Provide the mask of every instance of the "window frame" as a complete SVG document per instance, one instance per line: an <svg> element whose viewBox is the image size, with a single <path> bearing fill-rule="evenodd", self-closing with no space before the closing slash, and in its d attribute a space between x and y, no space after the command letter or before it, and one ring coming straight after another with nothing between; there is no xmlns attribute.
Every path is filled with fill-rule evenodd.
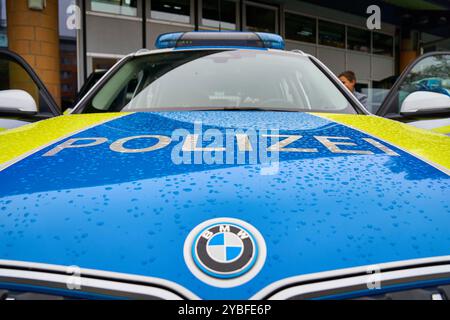
<svg viewBox="0 0 450 320"><path fill-rule="evenodd" d="M163 22L170 24L177 24L189 26L193 26L195 23L195 0L189 0L189 20L188 22L165 19L156 18L152 16L152 12L154 12L154 10L152 10L152 1L154 0L149 0L147 12L146 13L149 20L150 21L158 23ZM200 9L200 4L199 7Z"/></svg>
<svg viewBox="0 0 450 320"><path fill-rule="evenodd" d="M283 23L284 39L287 41L291 41L295 42L306 43L310 45L318 45L318 21L319 19L317 17L308 15L302 14L298 12L289 10L283 10L283 19L284 25ZM309 42L301 40L287 38L286 33L287 28L286 27L286 14L289 14L298 16L309 19L314 20L315 27L314 32L315 33L314 38L314 42Z"/></svg>
<svg viewBox="0 0 450 320"><path fill-rule="evenodd" d="M371 44L371 49L370 53L373 55L377 56L393 58L395 57L395 35L392 35L384 32L372 31L371 34L371 39L372 37ZM391 38L392 40L391 54L387 55L385 54L375 53L374 50L375 38L375 34L378 34L383 36L387 36Z"/></svg>
<svg viewBox="0 0 450 320"><path fill-rule="evenodd" d="M4 34L5 36L5 46L0 46L0 48L8 48L8 37L7 32L8 28L7 21L6 2L5 0L0 0L0 13L5 16L4 17L4 20L2 16L0 16L0 34ZM2 21L4 21L4 25L2 25Z"/></svg>
<svg viewBox="0 0 450 320"><path fill-rule="evenodd" d="M110 12L97 10L93 9L92 4L93 1L97 1L95 0L90 0L88 3L88 11L98 14L102 14L111 15L119 17L134 18L141 18L142 16L142 3L141 1L137 1L136 4L136 13L135 15L131 15L127 14ZM117 5L120 6L122 5Z"/></svg>
<svg viewBox="0 0 450 320"><path fill-rule="evenodd" d="M22 57L8 49L0 48L0 59L6 59L16 63L21 66L34 82L35 83L39 93L39 97L42 98L47 105L50 110L52 116L57 116L62 114L56 102L42 81L33 69ZM39 111L36 116L41 116L45 117L46 113L42 112L39 107ZM39 100L35 102L39 105ZM22 116L24 115L20 114Z"/></svg>
<svg viewBox="0 0 450 320"><path fill-rule="evenodd" d="M441 55L450 55L450 51L441 51L439 52L430 52L423 55L419 57L410 63L401 74L392 87L389 91L388 95L386 96L376 114L377 115L383 117L388 115L389 108L393 102L396 97L396 93L397 93L400 86L404 81L413 68L422 61L432 56ZM404 117L399 114L393 114L393 118L400 117Z"/></svg>
<svg viewBox="0 0 450 320"><path fill-rule="evenodd" d="M324 19L317 18L317 45L336 49L347 50L347 26L348 25L337 22ZM343 47L333 46L321 43L320 40L320 22L324 22L329 24L333 24L342 26L344 30Z"/></svg>
<svg viewBox="0 0 450 320"><path fill-rule="evenodd" d="M372 54L373 47L372 44L372 32L371 30L367 30L353 26L349 25L346 25L346 49L353 52L357 52L367 54ZM369 45L368 50L367 52L359 50L350 49L349 46L349 29L353 29L363 31L368 33L368 41Z"/></svg>
<svg viewBox="0 0 450 320"><path fill-rule="evenodd" d="M311 14L301 12L297 10L291 9L283 9L282 12L283 27L282 25L283 35L286 41L296 43L300 43L308 45L317 47L321 47L332 48L336 50L346 50L354 53L358 53L365 54L378 57L383 57L391 59L395 59L396 51L397 53L395 42L395 34L390 33L385 31L377 31L367 30L370 34L370 48L369 52L358 51L356 50L352 50L348 48L348 28L360 29L365 30L362 25L352 24L348 24L335 20L326 18L322 18L318 16ZM316 21L316 42L306 42L301 40L297 40L291 39L286 38L286 31L285 14L288 13L308 18L315 19ZM341 25L345 26L345 48L334 47L325 45L319 43L319 20L322 21ZM373 53L373 34L376 33L391 37L393 38L393 44L392 55L385 55L381 54Z"/></svg>
<svg viewBox="0 0 450 320"><path fill-rule="evenodd" d="M258 2L243 0L242 3L242 30L245 31L247 30L247 16L246 18L247 10L247 6L252 6L266 9L273 10L275 13L275 29L273 33L280 34L280 7L274 5L270 5L264 4Z"/></svg>
<svg viewBox="0 0 450 320"><path fill-rule="evenodd" d="M203 23L203 1L205 0L197 0L199 1L198 6L198 13L197 11L198 19L198 27L202 29L211 30L219 30L219 28L218 27L208 26L204 24ZM235 10L235 25L236 25L235 29L221 28L221 30L239 31L240 29L241 24L240 17L240 9L241 11L240 5L241 1L239 0L226 0L227 1L234 2L236 7Z"/></svg>

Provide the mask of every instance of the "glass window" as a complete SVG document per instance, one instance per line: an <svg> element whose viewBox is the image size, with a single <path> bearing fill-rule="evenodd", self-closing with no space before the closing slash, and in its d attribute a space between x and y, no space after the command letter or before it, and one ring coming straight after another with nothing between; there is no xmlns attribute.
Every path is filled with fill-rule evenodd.
<svg viewBox="0 0 450 320"><path fill-rule="evenodd" d="M206 26L211 27L219 28L219 20L220 22L220 28L223 29L236 30L236 8L237 4L235 1L221 0L203 0L202 17L202 25ZM219 8L219 2L220 4L220 11Z"/></svg>
<svg viewBox="0 0 450 320"><path fill-rule="evenodd" d="M437 53L437 54L427 57L419 61L410 71L399 85L399 86L391 90L396 90L394 99L388 109L387 114L398 114L404 100L413 92L422 91L438 93L450 97L450 55L442 54Z"/></svg>
<svg viewBox="0 0 450 320"><path fill-rule="evenodd" d="M161 20L165 20L184 23L190 23L190 0L151 0L151 18Z"/></svg>
<svg viewBox="0 0 450 320"><path fill-rule="evenodd" d="M276 25L277 21L276 17L277 11L274 9L258 6L247 4L246 7L246 29L249 31L259 32L263 32L276 33Z"/></svg>
<svg viewBox="0 0 450 320"><path fill-rule="evenodd" d="M91 0L91 10L96 11L109 13L125 15L132 16L137 16L137 0Z"/></svg>
<svg viewBox="0 0 450 320"><path fill-rule="evenodd" d="M289 13L285 13L285 35L286 39L296 40L305 42L316 43L316 19L302 16L300 15Z"/></svg>
<svg viewBox="0 0 450 320"><path fill-rule="evenodd" d="M66 38L60 38L60 57L61 65L60 63L61 79L61 106L63 110L71 107L77 93L77 48L76 39Z"/></svg>
<svg viewBox="0 0 450 320"><path fill-rule="evenodd" d="M326 21L319 20L319 44L324 45L340 48L345 48L345 27L346 26Z"/></svg>
<svg viewBox="0 0 450 320"><path fill-rule="evenodd" d="M22 65L6 57L0 56L0 91L5 90L9 90L13 89L18 90L23 90L30 94L38 105L40 100L39 89L38 87L30 75L25 69Z"/></svg>
<svg viewBox="0 0 450 320"><path fill-rule="evenodd" d="M0 0L0 47L8 47L7 35L7 31L6 29L7 25L6 12L6 5L5 0Z"/></svg>
<svg viewBox="0 0 450 320"><path fill-rule="evenodd" d="M347 27L347 49L369 53L370 51L370 31L351 27Z"/></svg>
<svg viewBox="0 0 450 320"><path fill-rule="evenodd" d="M309 58L288 52L252 50L211 50L175 52L154 54L133 58L123 65L103 86L87 104L83 113L121 111L148 111L163 110L167 111L200 110L240 110L244 109L261 110L315 111L349 113L356 113L343 94Z"/></svg>
<svg viewBox="0 0 450 320"><path fill-rule="evenodd" d="M379 81L372 80L372 86L367 93L362 92L368 96L369 104L369 109L372 113L376 113L379 109L382 103L388 94L390 90L393 86L398 77L399 76L391 76L386 78Z"/></svg>
<svg viewBox="0 0 450 320"><path fill-rule="evenodd" d="M373 32L373 53L382 55L393 56L393 37L388 35Z"/></svg>

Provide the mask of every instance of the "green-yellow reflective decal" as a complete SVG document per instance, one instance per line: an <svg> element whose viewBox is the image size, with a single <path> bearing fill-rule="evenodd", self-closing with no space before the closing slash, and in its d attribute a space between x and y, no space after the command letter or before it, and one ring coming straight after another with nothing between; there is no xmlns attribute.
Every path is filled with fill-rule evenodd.
<svg viewBox="0 0 450 320"><path fill-rule="evenodd" d="M375 116L314 113L316 115L365 132L394 145L425 160L429 161L450 170L450 137L434 132L417 128L410 125Z"/></svg>
<svg viewBox="0 0 450 320"><path fill-rule="evenodd" d="M359 130L392 144L425 160L450 170L450 137L430 131L416 128L410 125L374 116L313 113L316 115ZM13 129L0 131L0 169L17 160L48 145L73 134L108 121L127 115L127 113L107 113L101 114L66 115L34 123Z"/></svg>
<svg viewBox="0 0 450 320"><path fill-rule="evenodd" d="M449 126L445 126L432 129L431 131L443 134L450 134L450 124Z"/></svg>
<svg viewBox="0 0 450 320"><path fill-rule="evenodd" d="M19 127L14 129L6 130L0 132L0 168L6 164L35 150L43 147L53 142L80 131L116 118L126 115L126 113L105 113L103 114L94 114L72 115L61 116Z"/></svg>

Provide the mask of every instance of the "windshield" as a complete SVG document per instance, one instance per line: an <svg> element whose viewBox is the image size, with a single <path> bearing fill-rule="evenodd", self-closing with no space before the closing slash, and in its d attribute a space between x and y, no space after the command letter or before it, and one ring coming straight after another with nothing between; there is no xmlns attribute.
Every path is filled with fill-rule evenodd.
<svg viewBox="0 0 450 320"><path fill-rule="evenodd" d="M102 87L88 102L82 113L128 111L135 111L227 109L243 109L334 112L339 113L357 113L347 99L317 66L308 58L295 53L261 50L197 50L193 51L174 51L137 57L133 58L124 64Z"/></svg>

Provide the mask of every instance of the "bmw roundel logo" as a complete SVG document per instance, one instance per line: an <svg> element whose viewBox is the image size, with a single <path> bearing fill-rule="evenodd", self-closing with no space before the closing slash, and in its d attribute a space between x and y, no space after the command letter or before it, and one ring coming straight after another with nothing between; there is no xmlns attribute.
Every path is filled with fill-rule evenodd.
<svg viewBox="0 0 450 320"><path fill-rule="evenodd" d="M250 269L253 265L256 259L257 253L257 247L254 239L250 232L238 225L224 222L225 223L214 224L201 231L198 236L193 247L193 254L194 260L198 267L207 273L215 277L224 278L236 277Z"/></svg>
<svg viewBox="0 0 450 320"><path fill-rule="evenodd" d="M243 283L249 280L257 274L262 267L265 260L266 252L265 242L258 230L244 221L230 218L220 218L207 221L196 227L189 235L185 244L185 259L188 266L195 275L202 280L210 284L222 287L229 287Z"/></svg>

